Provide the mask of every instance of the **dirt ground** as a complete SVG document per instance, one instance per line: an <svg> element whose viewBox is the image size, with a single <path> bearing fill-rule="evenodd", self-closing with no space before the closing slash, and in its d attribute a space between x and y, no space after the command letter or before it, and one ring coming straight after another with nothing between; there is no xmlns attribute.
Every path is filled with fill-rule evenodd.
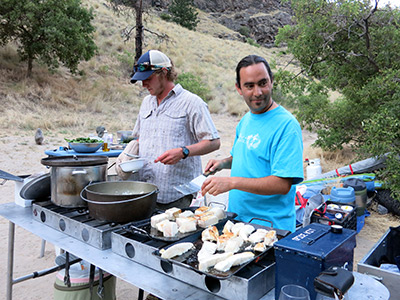
<svg viewBox="0 0 400 300"><path fill-rule="evenodd" d="M45 141L43 145L36 145L34 141L34 132L24 136L6 135L3 130L0 137L0 169L14 175L24 175L47 172L46 167L41 164L40 159L46 157L44 151L58 148L60 146L65 146L64 136L47 136L45 131ZM54 266L55 253L54 246L50 244L46 244L44 257L40 258L41 242L40 238L17 226L15 240L15 252L14 279L31 273ZM354 271L357 264L387 230L391 226L400 226L399 218L392 215L380 215L374 211L372 206L370 210L371 214L365 221L365 226L357 236L357 244L354 257ZM19 283L13 287L13 299L49 300L53 298L53 286L55 279L55 273L46 276ZM235 127L240 118L226 116L214 115L213 118L221 136L221 149L203 157L203 167L209 158L222 158L227 156L233 143ZM0 216L0 257L2 262L0 266L0 295L6 295L7 250L9 222ZM117 300L137 299L137 289L124 281L117 279ZM0 187L0 204L14 201L14 181L5 181ZM310 145L315 139L315 135L303 131L305 158ZM116 173L112 167L108 174ZM229 174L221 172L220 176ZM110 159L110 164L116 159ZM6 296L0 296L3 300Z"/></svg>

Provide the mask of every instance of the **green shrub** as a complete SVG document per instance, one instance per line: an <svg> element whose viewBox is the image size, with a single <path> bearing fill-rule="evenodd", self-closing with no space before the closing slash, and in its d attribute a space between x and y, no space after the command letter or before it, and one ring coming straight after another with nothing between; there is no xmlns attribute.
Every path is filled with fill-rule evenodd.
<svg viewBox="0 0 400 300"><path fill-rule="evenodd" d="M210 94L210 90L201 80L201 78L189 72L185 73L183 73L179 75L176 81L177 83L181 84L183 88L197 95L202 98L205 102L208 102L212 98Z"/></svg>
<svg viewBox="0 0 400 300"><path fill-rule="evenodd" d="M165 14L164 12L160 14L160 18L165 21L170 21L172 20L172 16L170 14L166 13Z"/></svg>
<svg viewBox="0 0 400 300"><path fill-rule="evenodd" d="M250 29L246 26L241 26L239 30L239 33L244 36L249 37L250 35Z"/></svg>
<svg viewBox="0 0 400 300"><path fill-rule="evenodd" d="M250 38L248 38L247 37L246 42L251 45L259 48L260 46L257 42Z"/></svg>

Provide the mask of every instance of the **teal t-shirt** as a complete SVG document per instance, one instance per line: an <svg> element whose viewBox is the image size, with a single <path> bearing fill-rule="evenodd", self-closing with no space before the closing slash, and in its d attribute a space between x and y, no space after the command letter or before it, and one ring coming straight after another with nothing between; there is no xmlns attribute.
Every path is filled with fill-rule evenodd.
<svg viewBox="0 0 400 300"><path fill-rule="evenodd" d="M289 193L285 195L259 195L237 190L231 190L229 194L229 205L228 210L238 214L237 219L246 222L255 217L269 220L273 223L273 227L294 232L296 224L295 211L295 185L303 180L303 147L301 129L297 120L282 105L262 114L255 114L248 112L239 123L236 129L236 138L231 153L233 158L231 172L232 177L260 178L272 175L285 178L293 178L293 184ZM270 227L269 223L254 220L254 222Z"/></svg>

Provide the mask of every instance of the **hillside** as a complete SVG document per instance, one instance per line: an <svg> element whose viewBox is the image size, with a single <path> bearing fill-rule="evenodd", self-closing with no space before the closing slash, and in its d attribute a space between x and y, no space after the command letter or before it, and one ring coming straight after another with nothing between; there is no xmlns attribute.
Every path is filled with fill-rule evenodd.
<svg viewBox="0 0 400 300"><path fill-rule="evenodd" d="M94 24L96 28L95 40L100 52L89 61L81 63L80 67L86 75L74 77L66 70L62 68L52 73L37 62L34 63L32 79L25 78L27 66L25 62L19 62L15 45L10 44L0 49L0 99L3 104L0 108L0 121L7 130L31 132L40 126L46 133L89 131L101 124L112 130L129 129L133 126L140 103L145 93L139 84L133 85L129 83L129 74L132 67L134 54L134 39L125 42L121 32L126 28L132 26L133 17L128 18L114 14L110 8L93 0L84 0L84 6L93 7L96 14ZM145 29L144 49L158 49L168 54L174 62L179 73L190 72L200 77L211 90L212 100L208 103L212 113L242 115L247 109L234 88L234 69L238 61L246 55L253 53L264 56L274 65L285 65L288 58L279 55L279 49L258 48L245 43L220 39L214 36L232 33L228 28L213 22L206 13L199 12L200 21L197 31L190 31L175 24L163 21L156 14L150 13L144 15ZM168 39L162 40L150 32L167 35Z"/></svg>

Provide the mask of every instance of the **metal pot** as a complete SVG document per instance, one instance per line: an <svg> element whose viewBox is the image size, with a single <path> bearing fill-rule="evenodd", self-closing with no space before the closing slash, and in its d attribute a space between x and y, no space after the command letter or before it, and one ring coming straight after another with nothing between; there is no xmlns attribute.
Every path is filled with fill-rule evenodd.
<svg viewBox="0 0 400 300"><path fill-rule="evenodd" d="M66 156L64 157L50 157L42 159L41 163L47 166L51 166L50 177L51 175L51 201L58 206L70 208L79 207L86 207L87 203L80 198L80 193L85 186L93 182L105 181L107 177L107 169L108 157L102 156Z"/></svg>
<svg viewBox="0 0 400 300"><path fill-rule="evenodd" d="M150 217L154 212L156 204L158 189L154 184L144 182L132 181L117 181L113 182L100 182L87 185L82 191L81 196L88 204L89 211L89 215L98 220L121 223L142 220Z"/></svg>

